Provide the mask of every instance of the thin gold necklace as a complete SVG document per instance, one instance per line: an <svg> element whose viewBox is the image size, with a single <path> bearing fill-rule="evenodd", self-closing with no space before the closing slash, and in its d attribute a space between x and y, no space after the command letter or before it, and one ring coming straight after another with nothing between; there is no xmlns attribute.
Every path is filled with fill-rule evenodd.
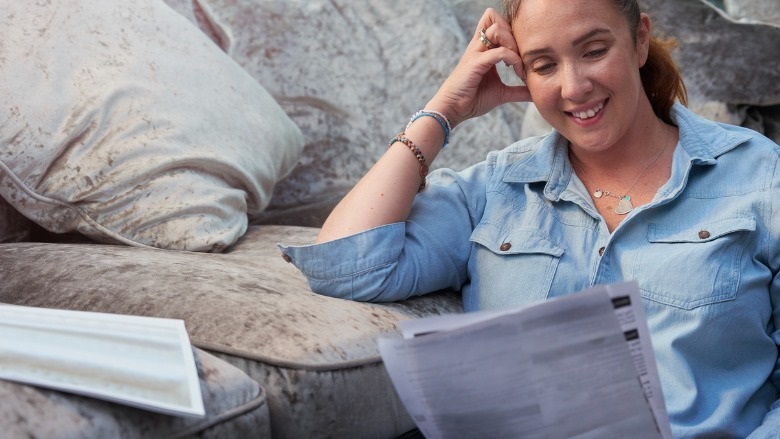
<svg viewBox="0 0 780 439"><path fill-rule="evenodd" d="M641 178L649 167L653 165L661 156L664 152L667 146L668 134L669 130L665 125L665 135L662 149L654 159L646 165L638 176L627 190L622 195L618 195L606 190L600 189L598 184L595 183L587 174L581 166L577 166L572 159L572 163L578 170L582 172L583 176L596 188L592 194L597 199L606 196L612 197L619 200L618 206L615 208L614 212L619 215L626 215L634 209L629 193Z"/></svg>

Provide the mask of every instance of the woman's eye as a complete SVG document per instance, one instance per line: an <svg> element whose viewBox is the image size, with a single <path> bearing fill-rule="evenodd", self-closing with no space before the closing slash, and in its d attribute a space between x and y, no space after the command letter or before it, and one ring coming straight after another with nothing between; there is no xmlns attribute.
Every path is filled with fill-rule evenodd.
<svg viewBox="0 0 780 439"><path fill-rule="evenodd" d="M596 58L601 56L605 54L607 52L607 48L599 48L601 49L596 49L586 52L586 57L592 58Z"/></svg>
<svg viewBox="0 0 780 439"><path fill-rule="evenodd" d="M535 65L533 68L533 72L539 74L543 74L548 73L554 68L555 64L556 63L544 63L546 64L541 64L537 66Z"/></svg>

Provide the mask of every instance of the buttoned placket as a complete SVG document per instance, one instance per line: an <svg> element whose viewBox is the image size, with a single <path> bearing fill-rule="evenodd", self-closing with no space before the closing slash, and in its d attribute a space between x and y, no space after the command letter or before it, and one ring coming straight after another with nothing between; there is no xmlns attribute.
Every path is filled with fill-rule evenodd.
<svg viewBox="0 0 780 439"><path fill-rule="evenodd" d="M589 277L591 286L600 283L599 279L604 277L604 273L609 271L608 269L609 263L604 258L610 254L607 250L612 237L603 219L596 209L589 197L586 198L586 191L580 182L577 184L571 184L560 193L560 201L574 203L597 224L585 238L591 242L592 252L589 258L593 262L590 264L591 270Z"/></svg>
<svg viewBox="0 0 780 439"><path fill-rule="evenodd" d="M610 233L605 221L598 212L583 183L574 173L572 168L571 178L567 187L560 193L560 199L575 203L598 223L597 235L594 239L594 260L591 276L591 285L614 282L626 279L613 279L609 276L610 271L612 254L610 244L622 238L623 230L651 210L671 201L681 192L694 164L692 159L686 153L686 157L680 156L675 158L688 162L678 182L673 180L675 175L663 186L659 188L658 195L649 203L638 207L627 215L625 219ZM698 236L703 240L710 238L710 233L703 229ZM683 152L677 143L675 147L675 156Z"/></svg>

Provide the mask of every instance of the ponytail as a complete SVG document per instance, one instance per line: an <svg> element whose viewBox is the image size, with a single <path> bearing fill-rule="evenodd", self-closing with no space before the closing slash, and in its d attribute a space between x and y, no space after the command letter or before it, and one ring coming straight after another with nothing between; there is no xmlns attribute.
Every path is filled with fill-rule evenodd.
<svg viewBox="0 0 780 439"><path fill-rule="evenodd" d="M671 109L675 101L679 101L682 105L687 105L687 91L680 70L672 58L671 51L678 47L677 39L662 39L652 36L650 40L647 62L640 70L640 75L644 89L649 99L655 114L666 123L673 124L671 117Z"/></svg>

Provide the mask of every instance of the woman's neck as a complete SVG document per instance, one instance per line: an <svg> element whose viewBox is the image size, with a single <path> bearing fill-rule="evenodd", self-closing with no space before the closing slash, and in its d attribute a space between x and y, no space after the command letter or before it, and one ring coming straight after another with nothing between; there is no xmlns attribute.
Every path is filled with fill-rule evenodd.
<svg viewBox="0 0 780 439"><path fill-rule="evenodd" d="M620 180L634 176L660 155L668 146L670 131L675 128L668 125L655 115L647 101L644 111L640 111L634 123L628 131L610 147L599 151L595 151L577 147L574 143L569 146L569 159L589 175L610 175Z"/></svg>

